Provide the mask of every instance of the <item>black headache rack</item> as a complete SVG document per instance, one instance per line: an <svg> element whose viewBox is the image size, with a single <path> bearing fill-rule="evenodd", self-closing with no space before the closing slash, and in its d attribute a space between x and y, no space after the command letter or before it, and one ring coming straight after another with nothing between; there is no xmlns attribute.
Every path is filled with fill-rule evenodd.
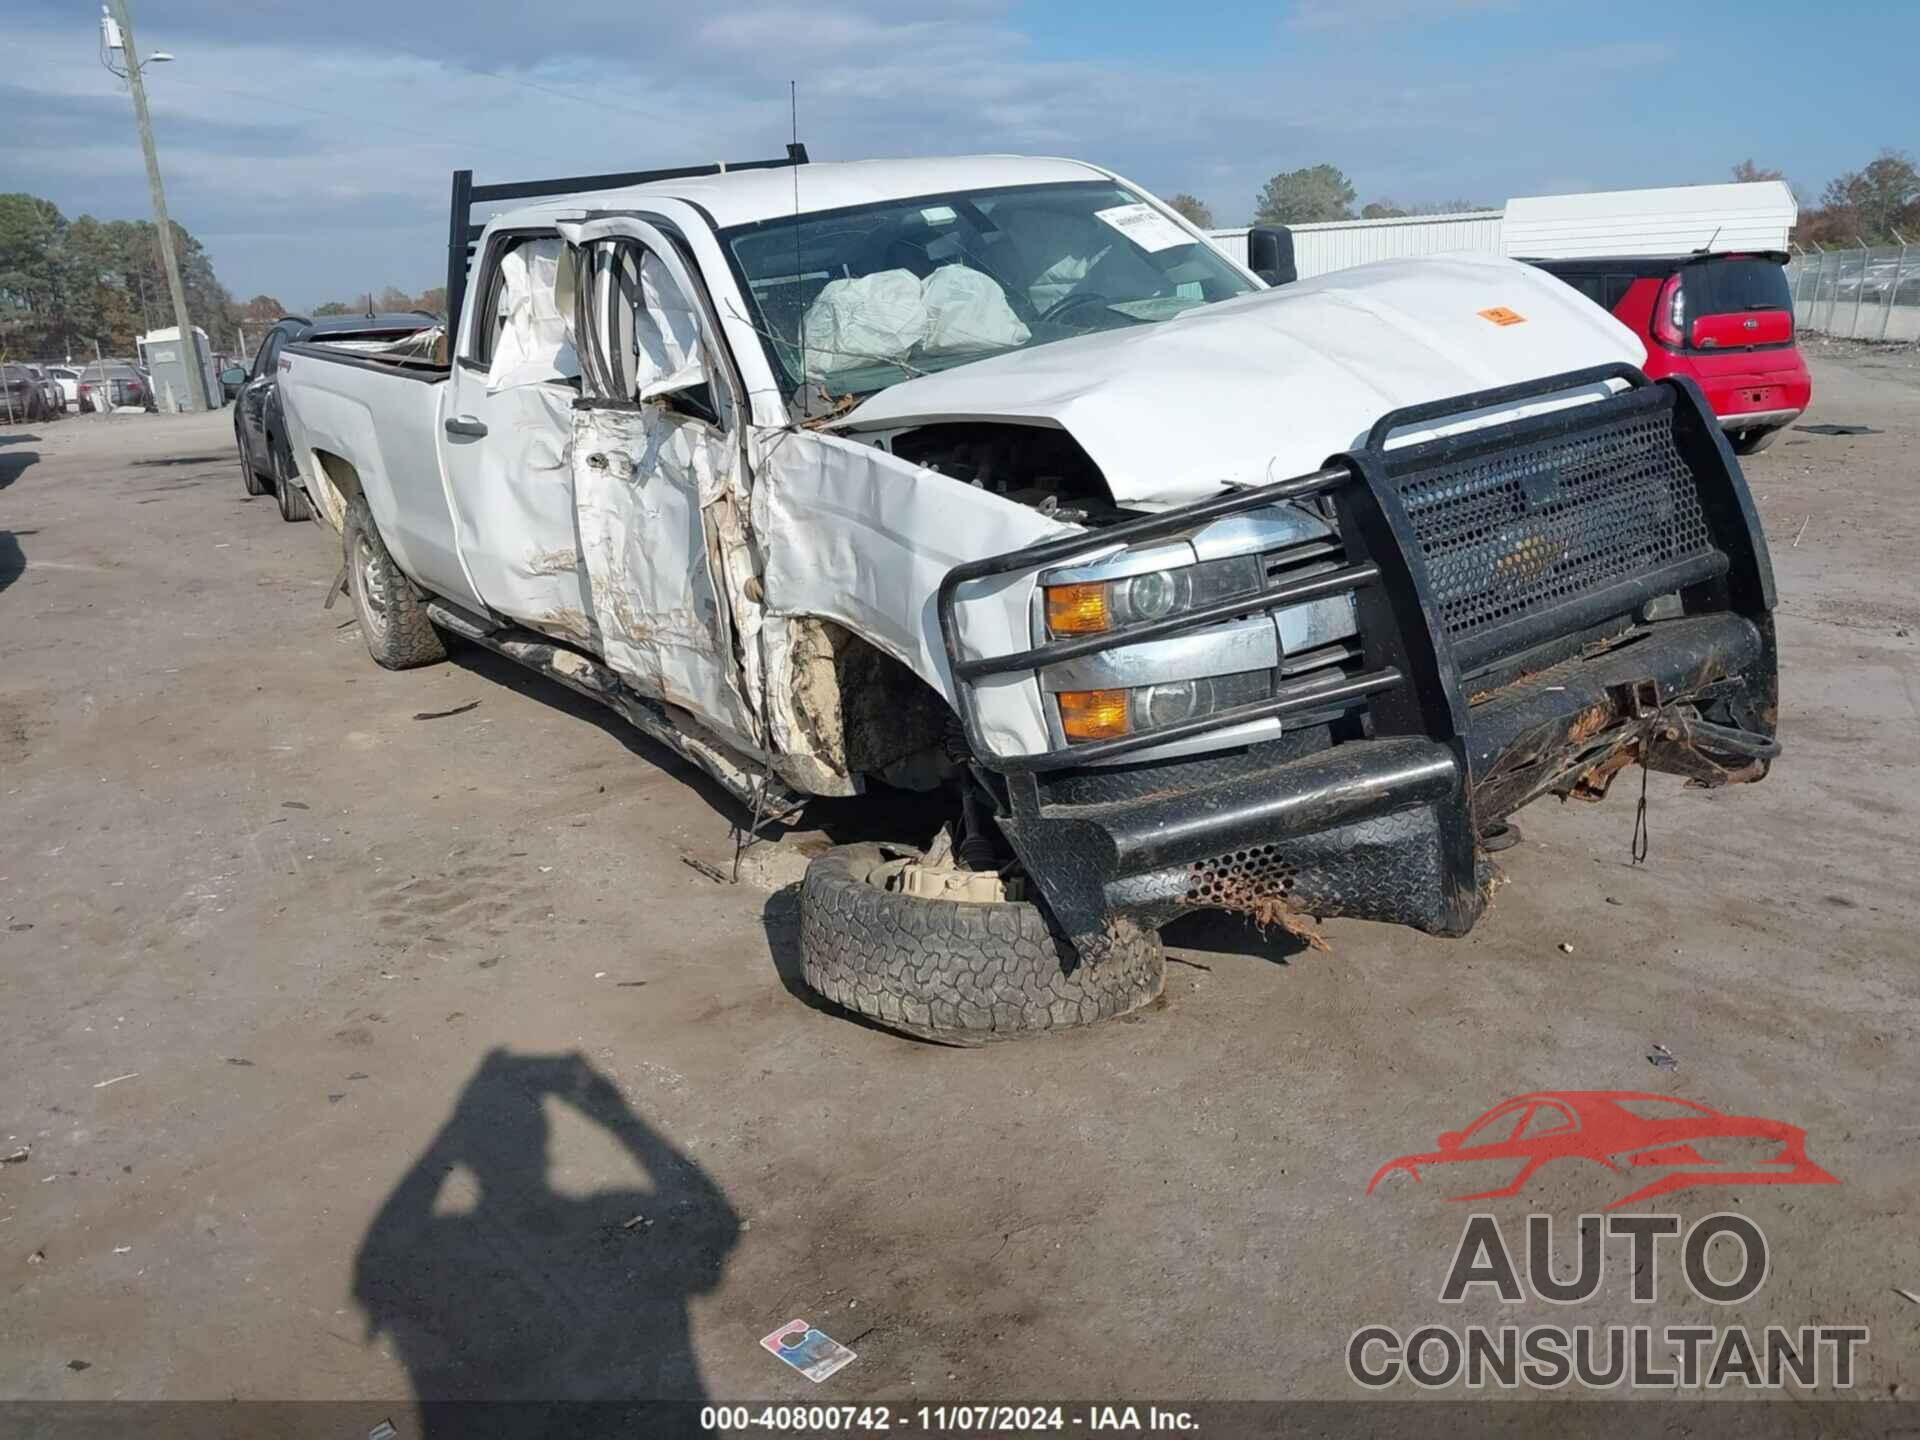
<svg viewBox="0 0 1920 1440"><path fill-rule="evenodd" d="M453 171L450 203L447 282L447 319L450 331L459 322L474 246L485 226L472 223L472 206L477 203L545 198L576 193L633 186L655 181L715 175L731 171L784 168L809 162L804 143L789 143L786 157L733 163L721 162L652 170L550 178L530 181L474 185L471 169Z"/></svg>
<svg viewBox="0 0 1920 1440"><path fill-rule="evenodd" d="M938 610L963 728L978 766L997 775L1005 829L1063 928L1090 957L1116 913L1157 922L1183 909L1220 906L1271 920L1288 911L1394 920L1439 933L1464 933L1483 908L1479 831L1540 793L1598 775L1597 790L1632 758L1713 782L1759 778L1773 753L1772 571L1750 494L1699 388L1681 377L1655 384L1630 365L1609 365L1406 408L1380 418L1362 445L1314 473L953 568L939 589ZM983 740L975 690L981 681L1343 593L1355 599L1360 656L1331 680L1275 682L1270 698L1156 730L1027 755L996 756ZM1115 633L1050 641L1014 654L969 657L959 647L956 611L969 584L1068 564L1278 502L1303 500L1332 505L1344 554L1335 569ZM1098 763L1269 717L1308 721L1289 740L1129 766ZM1625 385L1614 394L1451 436L1387 449L1395 431L1572 392L1590 393L1611 381ZM1347 740L1331 741L1322 720L1345 714Z"/></svg>

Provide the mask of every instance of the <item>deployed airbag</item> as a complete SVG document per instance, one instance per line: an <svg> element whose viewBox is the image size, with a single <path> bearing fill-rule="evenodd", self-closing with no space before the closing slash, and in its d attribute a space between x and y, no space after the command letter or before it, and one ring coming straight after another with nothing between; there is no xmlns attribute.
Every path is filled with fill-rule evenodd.
<svg viewBox="0 0 1920 1440"><path fill-rule="evenodd" d="M921 294L927 315L926 337L922 343L922 353L933 354L1007 348L1026 344L1032 332L1013 312L1000 285L987 274L955 263L939 268L921 284Z"/></svg>
<svg viewBox="0 0 1920 1440"><path fill-rule="evenodd" d="M500 261L502 288L495 318L496 330L487 384L489 392L521 385L570 378L580 373L566 318L556 302L556 282L566 245L562 239L528 240L514 247Z"/></svg>
<svg viewBox="0 0 1920 1440"><path fill-rule="evenodd" d="M802 326L807 374L825 376L878 363L900 363L926 337L928 320L920 279L909 270L897 269L830 281L808 307Z"/></svg>
<svg viewBox="0 0 1920 1440"><path fill-rule="evenodd" d="M1031 330L1014 314L1000 285L992 277L964 265L949 263L922 280L906 269L881 271L867 276L829 282L808 308L803 323L808 374L827 376L877 363L903 364L914 353L932 355L1013 348L1027 343Z"/></svg>

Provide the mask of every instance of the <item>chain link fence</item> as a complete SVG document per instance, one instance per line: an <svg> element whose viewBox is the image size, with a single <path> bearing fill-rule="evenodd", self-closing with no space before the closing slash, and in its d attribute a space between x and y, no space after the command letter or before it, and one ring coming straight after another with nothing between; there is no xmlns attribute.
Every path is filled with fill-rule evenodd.
<svg viewBox="0 0 1920 1440"><path fill-rule="evenodd" d="M1796 254L1785 269L1794 299L1797 329L1838 338L1912 343L1920 340L1920 246L1897 245L1825 250Z"/></svg>

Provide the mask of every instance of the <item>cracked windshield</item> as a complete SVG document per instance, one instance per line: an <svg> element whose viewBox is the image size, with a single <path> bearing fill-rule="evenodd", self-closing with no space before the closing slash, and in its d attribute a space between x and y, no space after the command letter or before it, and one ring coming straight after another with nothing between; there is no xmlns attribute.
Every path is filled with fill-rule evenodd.
<svg viewBox="0 0 1920 1440"><path fill-rule="evenodd" d="M1151 323L1255 288L1223 258L1134 192L1115 183L1094 182L960 192L766 222L729 231L725 238L757 313L751 317L778 371L795 390L806 380L837 394L866 395L913 376L1064 338Z"/></svg>

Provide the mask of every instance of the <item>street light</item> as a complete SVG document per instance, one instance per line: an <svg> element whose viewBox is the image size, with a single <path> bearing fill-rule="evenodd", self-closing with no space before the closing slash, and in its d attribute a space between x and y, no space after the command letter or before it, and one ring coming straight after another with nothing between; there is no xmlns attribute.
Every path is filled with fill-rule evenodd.
<svg viewBox="0 0 1920 1440"><path fill-rule="evenodd" d="M169 62L174 58L169 52L157 51L141 61L136 48L126 0L110 0L102 6L100 44L102 65L129 84L146 167L157 232L180 343L188 376L189 408L214 409L190 323L166 203L142 77L146 65Z"/></svg>

